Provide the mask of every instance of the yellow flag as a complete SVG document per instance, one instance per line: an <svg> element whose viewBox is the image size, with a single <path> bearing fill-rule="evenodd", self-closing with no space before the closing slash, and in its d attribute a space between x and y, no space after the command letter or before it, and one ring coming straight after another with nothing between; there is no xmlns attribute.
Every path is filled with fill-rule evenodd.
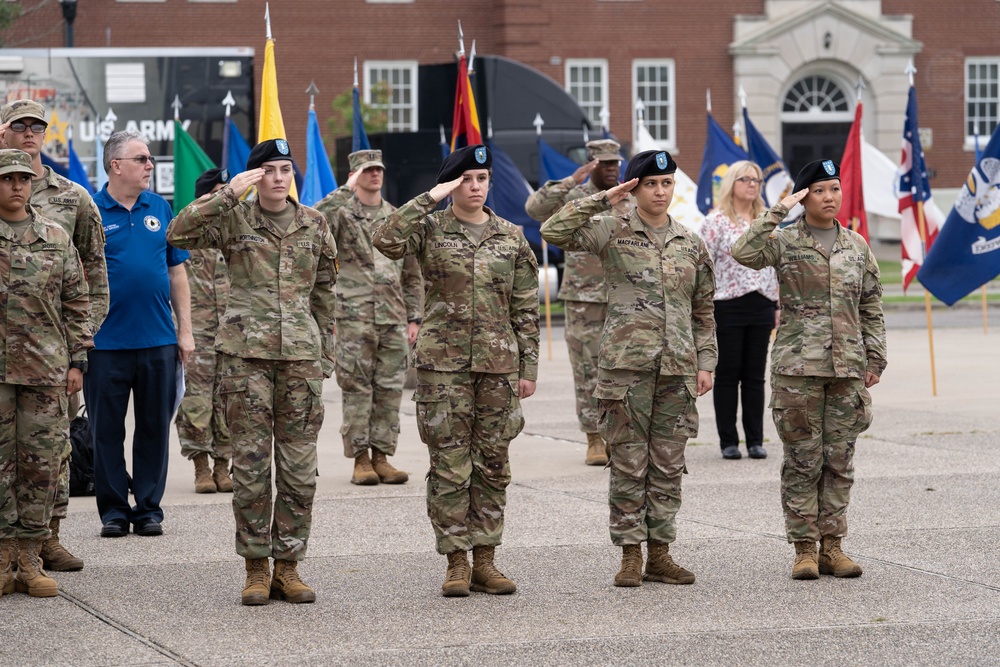
<svg viewBox="0 0 1000 667"><path fill-rule="evenodd" d="M267 39L265 49L261 91L258 143L271 139L282 138L287 140L279 103L273 39ZM297 201L299 196L293 179L290 189L290 193Z"/></svg>

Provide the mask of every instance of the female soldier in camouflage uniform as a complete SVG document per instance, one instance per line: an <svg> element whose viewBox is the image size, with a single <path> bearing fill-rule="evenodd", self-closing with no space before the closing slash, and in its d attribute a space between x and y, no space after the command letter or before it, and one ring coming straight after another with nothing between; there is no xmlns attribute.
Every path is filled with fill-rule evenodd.
<svg viewBox="0 0 1000 667"><path fill-rule="evenodd" d="M469 596L470 574L466 551L473 549L472 590L495 594L512 594L517 586L493 565L494 548L501 543L507 484L511 481L507 449L525 423L519 401L534 394L538 359L538 280L536 260L522 232L484 206L491 176L491 155L484 145L461 148L446 158L437 177L438 185L399 208L373 234L373 244L392 260L411 254L418 257L425 285L425 317L416 342L417 389L414 396L421 439L431 450L426 499L439 553L447 555L449 564L442 590L444 596ZM438 203L450 194L453 202L445 211L433 212Z"/></svg>
<svg viewBox="0 0 1000 667"><path fill-rule="evenodd" d="M772 415L785 452L781 472L781 497L788 541L794 544L796 552L792 579L817 579L820 573L843 577L861 576L862 568L841 552L841 540L847 533L846 513L853 479L853 454L857 437L872 421L871 399L867 389L878 383L886 365L886 344L878 266L870 247L861 236L836 221L842 198L838 167L832 160L819 160L806 165L795 180L794 192L760 216L732 247L733 258L751 268L776 267L779 279L780 322L772 352ZM795 204L801 201L806 213L795 223L783 229L775 229ZM818 557L816 541L822 542Z"/></svg>

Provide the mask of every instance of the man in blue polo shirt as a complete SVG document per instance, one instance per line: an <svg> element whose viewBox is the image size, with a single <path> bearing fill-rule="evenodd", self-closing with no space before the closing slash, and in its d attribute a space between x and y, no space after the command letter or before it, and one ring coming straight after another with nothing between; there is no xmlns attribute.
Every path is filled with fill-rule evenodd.
<svg viewBox="0 0 1000 667"><path fill-rule="evenodd" d="M127 131L112 134L104 148L104 165L109 181L95 197L105 231L110 301L110 309L89 354L89 368L84 381L84 394L94 436L96 501L103 525L101 537L122 537L128 533L130 522L136 535L153 536L162 534L160 501L164 492L167 471L169 431L175 403L177 363L185 363L194 348L190 316L190 293L183 265L190 253L169 246L164 233L172 217L171 207L163 198L147 189L154 164L143 134ZM130 507L128 481L124 455L125 421L130 395L134 402L135 429L132 450L132 490L136 504ZM171 305L178 321L176 333L171 316Z"/></svg>

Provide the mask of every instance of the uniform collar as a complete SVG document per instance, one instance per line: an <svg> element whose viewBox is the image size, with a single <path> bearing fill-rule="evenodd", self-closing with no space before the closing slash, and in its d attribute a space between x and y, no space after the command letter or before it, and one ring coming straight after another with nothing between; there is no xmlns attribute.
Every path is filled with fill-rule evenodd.
<svg viewBox="0 0 1000 667"><path fill-rule="evenodd" d="M28 245L39 240L48 240L48 235L44 225L40 220L38 213L30 204L26 204L26 209L30 217L31 222L20 237L15 237L13 230L6 222L0 221L0 237L21 245Z"/></svg>
<svg viewBox="0 0 1000 667"><path fill-rule="evenodd" d="M482 241L494 235L508 235L509 233L505 227L499 224L500 219L496 215L489 207L483 206L484 210L488 213L489 217L482 237ZM445 218L443 226L444 231L450 233L458 233L467 234L464 225L455 215L453 209L453 205L450 203L445 212Z"/></svg>
<svg viewBox="0 0 1000 667"><path fill-rule="evenodd" d="M629 217L629 224L632 230L636 232L643 232L647 234L653 233L648 231L649 227L639 216L637 208L633 208ZM670 239L683 236L680 232L680 225L668 214L667 222L664 227L667 229L666 240L669 241Z"/></svg>

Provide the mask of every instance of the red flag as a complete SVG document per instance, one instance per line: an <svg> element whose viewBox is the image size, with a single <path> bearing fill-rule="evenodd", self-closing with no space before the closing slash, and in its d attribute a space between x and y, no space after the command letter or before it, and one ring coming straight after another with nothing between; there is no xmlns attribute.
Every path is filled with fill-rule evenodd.
<svg viewBox="0 0 1000 667"><path fill-rule="evenodd" d="M474 145L483 143L475 101L468 73L466 57L464 53L459 56L458 71L452 129L451 146L451 152L463 145ZM464 142L460 143L459 138L465 136Z"/></svg>
<svg viewBox="0 0 1000 667"><path fill-rule="evenodd" d="M842 203L839 216L847 225L852 230L862 235L868 243L869 235L864 202L862 168L862 136L861 132L862 104L859 100L856 107L855 118L849 133L841 164L841 171Z"/></svg>

